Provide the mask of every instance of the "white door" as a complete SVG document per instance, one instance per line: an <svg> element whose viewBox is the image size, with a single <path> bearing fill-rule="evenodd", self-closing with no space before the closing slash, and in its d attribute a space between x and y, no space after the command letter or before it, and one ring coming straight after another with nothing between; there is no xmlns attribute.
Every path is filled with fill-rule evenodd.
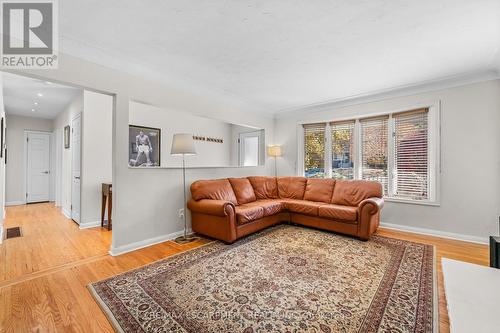
<svg viewBox="0 0 500 333"><path fill-rule="evenodd" d="M240 157L239 166L259 166L260 146L260 131L255 132L241 133L239 135L239 145Z"/></svg>
<svg viewBox="0 0 500 333"><path fill-rule="evenodd" d="M26 199L27 203L42 202L49 201L50 189L50 133L39 133L27 132L27 168L26 173L27 177L26 190Z"/></svg>
<svg viewBox="0 0 500 333"><path fill-rule="evenodd" d="M71 138L72 164L72 180L71 203L71 217L75 222L80 223L80 194L81 180L80 178L81 174L80 170L81 164L81 115L77 115L72 121L71 132L72 133Z"/></svg>

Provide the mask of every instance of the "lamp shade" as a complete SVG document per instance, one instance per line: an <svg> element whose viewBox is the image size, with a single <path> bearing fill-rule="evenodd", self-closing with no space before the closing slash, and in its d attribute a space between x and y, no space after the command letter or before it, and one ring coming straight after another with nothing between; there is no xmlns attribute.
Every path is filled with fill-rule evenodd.
<svg viewBox="0 0 500 333"><path fill-rule="evenodd" d="M282 156L282 147L279 145L270 145L272 146L268 146L267 151L269 156L274 157L278 157Z"/></svg>
<svg viewBox="0 0 500 333"><path fill-rule="evenodd" d="M173 135L171 150L171 155L195 155L196 153L194 142L192 134L183 133L179 133Z"/></svg>

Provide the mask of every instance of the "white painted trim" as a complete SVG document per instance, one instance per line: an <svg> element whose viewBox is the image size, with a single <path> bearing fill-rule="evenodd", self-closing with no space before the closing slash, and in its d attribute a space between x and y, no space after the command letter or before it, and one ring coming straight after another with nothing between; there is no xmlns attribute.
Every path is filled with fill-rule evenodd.
<svg viewBox="0 0 500 333"><path fill-rule="evenodd" d="M381 222L379 227L395 230L409 232L419 234L432 236L449 239L469 242L481 244L488 244L489 242L488 237L483 237L467 235L436 230L431 229L408 226L401 225Z"/></svg>
<svg viewBox="0 0 500 333"><path fill-rule="evenodd" d="M22 205L26 204L26 201L8 201L10 202L6 202L5 204L6 208L8 206L15 206Z"/></svg>
<svg viewBox="0 0 500 333"><path fill-rule="evenodd" d="M184 231L182 230L176 232L147 239L126 245L124 245L117 247L111 247L109 253L112 256L116 256L133 251L167 241L175 238L179 236L183 235ZM192 232L190 228L186 232L191 233Z"/></svg>
<svg viewBox="0 0 500 333"><path fill-rule="evenodd" d="M0 244L2 244L4 235L4 230L3 225L0 225Z"/></svg>
<svg viewBox="0 0 500 333"><path fill-rule="evenodd" d="M85 229L97 227L100 227L101 223L100 219L99 221L88 222L79 224L79 229Z"/></svg>

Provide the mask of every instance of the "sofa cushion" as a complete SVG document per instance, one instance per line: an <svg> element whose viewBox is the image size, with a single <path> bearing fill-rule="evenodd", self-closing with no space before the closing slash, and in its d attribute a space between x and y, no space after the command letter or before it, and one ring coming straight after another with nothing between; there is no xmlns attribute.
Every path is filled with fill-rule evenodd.
<svg viewBox="0 0 500 333"><path fill-rule="evenodd" d="M249 180L254 190L257 199L273 199L278 198L277 182L275 177L255 176L247 177Z"/></svg>
<svg viewBox="0 0 500 333"><path fill-rule="evenodd" d="M203 199L222 200L231 202L236 205L237 204L237 200L234 193L230 183L228 179L218 179L214 180L202 180L196 181L191 184L191 190L192 198L197 201Z"/></svg>
<svg viewBox="0 0 500 333"><path fill-rule="evenodd" d="M320 206L324 205L324 203L320 202L315 202L303 200L287 199L285 202L286 207L290 212L297 213L314 216L318 216L319 213L318 210Z"/></svg>
<svg viewBox="0 0 500 333"><path fill-rule="evenodd" d="M232 187L238 203L239 205L255 201L256 197L253 188L250 183L250 181L246 178L229 178L229 181Z"/></svg>
<svg viewBox="0 0 500 333"><path fill-rule="evenodd" d="M278 195L280 198L299 199L303 199L307 179L304 177L278 177L277 180L278 191Z"/></svg>
<svg viewBox="0 0 500 333"><path fill-rule="evenodd" d="M379 182L373 181L351 180L337 180L335 185L332 199L331 203L336 204L350 206L357 206L362 201L368 198L373 197L377 197L381 198L383 194L382 186Z"/></svg>
<svg viewBox="0 0 500 333"><path fill-rule="evenodd" d="M336 220L347 221L357 221L357 207L332 204L328 205L324 205L319 207L319 216L322 217Z"/></svg>
<svg viewBox="0 0 500 333"><path fill-rule="evenodd" d="M268 216L280 213L281 212L286 208L284 201L277 199L262 199L264 200L259 200L255 202L257 205L261 206L264 210L264 216Z"/></svg>
<svg viewBox="0 0 500 333"><path fill-rule="evenodd" d="M235 207L235 211L238 224L243 224L251 222L260 218L264 217L264 208L256 204L256 202L240 205Z"/></svg>
<svg viewBox="0 0 500 333"><path fill-rule="evenodd" d="M304 196L304 200L329 203L331 202L334 189L335 181L334 179L325 179L313 178L309 178L308 177Z"/></svg>

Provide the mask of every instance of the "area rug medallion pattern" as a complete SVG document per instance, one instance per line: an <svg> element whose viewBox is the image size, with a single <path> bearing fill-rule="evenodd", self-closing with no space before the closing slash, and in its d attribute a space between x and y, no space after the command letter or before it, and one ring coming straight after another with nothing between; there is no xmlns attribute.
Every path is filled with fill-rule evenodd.
<svg viewBox="0 0 500 333"><path fill-rule="evenodd" d="M231 245L215 242L126 273L93 284L88 287L118 332L128 332L380 332L434 332L436 312L433 248L431 246L375 236L367 242L322 231L286 225L282 225L248 237Z"/></svg>

